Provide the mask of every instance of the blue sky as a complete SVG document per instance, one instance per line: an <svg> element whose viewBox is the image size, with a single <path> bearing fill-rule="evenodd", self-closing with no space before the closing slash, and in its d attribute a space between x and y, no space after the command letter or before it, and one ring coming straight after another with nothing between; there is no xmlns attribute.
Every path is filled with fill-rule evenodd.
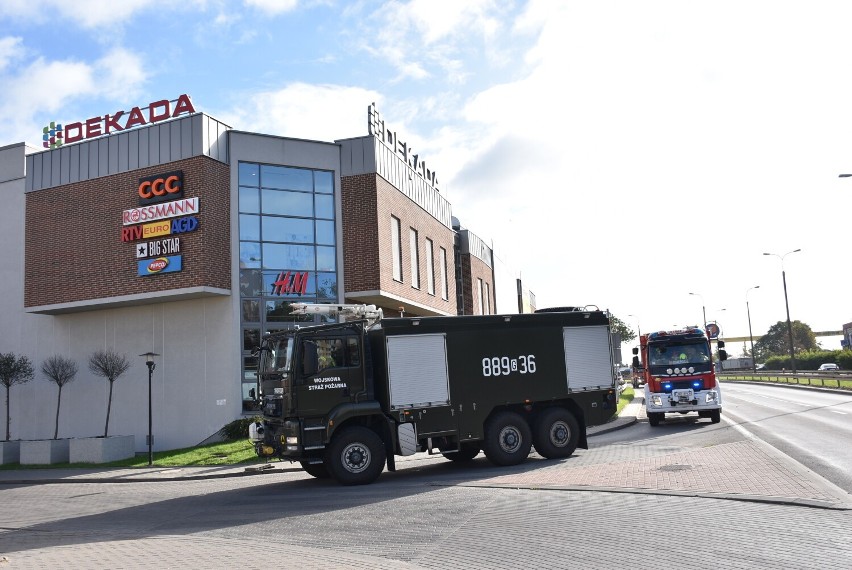
<svg viewBox="0 0 852 570"><path fill-rule="evenodd" d="M67 123L189 93L196 108L240 129L323 141L366 135L366 107L374 101L386 120L437 172L442 190L462 224L494 246L536 294L539 306L595 304L645 331L701 322L702 305L728 336L748 335L747 298L756 335L785 318L780 258L761 254L803 250L784 258L791 314L817 331L836 330L852 319L849 286L851 179L838 179L839 172L852 172L852 3L843 1L679 0L512 1L156 0L3 0L0 4L0 145L25 141L40 148L41 128L53 120Z"/></svg>

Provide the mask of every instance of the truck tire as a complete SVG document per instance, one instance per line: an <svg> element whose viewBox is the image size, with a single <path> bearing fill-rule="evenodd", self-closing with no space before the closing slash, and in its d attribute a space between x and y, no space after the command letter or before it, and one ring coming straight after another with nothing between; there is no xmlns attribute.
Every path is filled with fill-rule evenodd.
<svg viewBox="0 0 852 570"><path fill-rule="evenodd" d="M543 411L537 419L533 433L533 444L537 453L548 459L566 458L572 455L576 449L579 439L579 424L572 413L562 407L552 407Z"/></svg>
<svg viewBox="0 0 852 570"><path fill-rule="evenodd" d="M494 464L500 466L507 466L516 465L524 461L529 454L532 444L531 428L519 414L512 412L504 411L496 414L486 422L484 432L483 450L487 458Z"/></svg>
<svg viewBox="0 0 852 570"><path fill-rule="evenodd" d="M654 427L658 426L661 420L662 420L663 414L659 413L648 413L647 415L650 426Z"/></svg>
<svg viewBox="0 0 852 570"><path fill-rule="evenodd" d="M328 471L323 463L310 463L306 461L299 462L300 463L304 471L313 477L321 479L331 477Z"/></svg>
<svg viewBox="0 0 852 570"><path fill-rule="evenodd" d="M721 419L721 410L716 409L718 410L712 410L710 413L711 423L720 423Z"/></svg>
<svg viewBox="0 0 852 570"><path fill-rule="evenodd" d="M325 454L324 464L330 475L342 485L361 485L371 483L377 479L384 468L387 456L383 442L377 434L368 428L359 426L346 427L334 436Z"/></svg>
<svg viewBox="0 0 852 570"><path fill-rule="evenodd" d="M442 454L445 458L455 462L465 462L470 461L478 455L480 451L480 448L478 444L467 442L461 443L458 451L453 451L447 450L447 453L442 450Z"/></svg>

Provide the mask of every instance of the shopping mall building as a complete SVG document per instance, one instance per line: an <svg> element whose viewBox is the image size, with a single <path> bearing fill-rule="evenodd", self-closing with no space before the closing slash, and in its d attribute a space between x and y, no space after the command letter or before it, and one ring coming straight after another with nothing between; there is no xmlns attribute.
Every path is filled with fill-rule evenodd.
<svg viewBox="0 0 852 570"><path fill-rule="evenodd" d="M27 355L36 370L34 380L10 388L11 439L53 438L58 388L40 373L41 363L53 354L71 357L80 369L74 381L62 389L59 438L103 435L110 383L90 372L87 359L97 350L109 349L129 357L132 367L114 382L109 435L135 435L137 451L147 449L149 372L142 353L157 353L151 379L154 450L193 446L216 434L225 424L253 411L256 358L250 353L264 333L307 323L289 313L291 302L375 304L391 315L417 316L530 312L535 300L518 277L484 240L460 225L438 184L438 175L370 105L367 113L366 136L329 142L298 139L235 130L196 109L186 94L121 112L45 128L43 149L21 143L0 147L0 287L0 353ZM1 407L0 425L6 425L6 409Z"/></svg>

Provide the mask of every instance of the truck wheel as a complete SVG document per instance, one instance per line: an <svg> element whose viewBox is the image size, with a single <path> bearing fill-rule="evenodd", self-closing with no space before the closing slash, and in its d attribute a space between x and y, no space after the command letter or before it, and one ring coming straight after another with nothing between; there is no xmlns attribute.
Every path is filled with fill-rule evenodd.
<svg viewBox="0 0 852 570"><path fill-rule="evenodd" d="M328 471L323 463L310 463L306 461L299 462L300 463L304 471L313 477L321 479L331 477Z"/></svg>
<svg viewBox="0 0 852 570"><path fill-rule="evenodd" d="M579 438L579 425L573 414L564 408L552 407L543 411L536 422L533 437L533 444L537 452L544 457L550 459L570 457L576 449Z"/></svg>
<svg viewBox="0 0 852 570"><path fill-rule="evenodd" d="M721 410L717 409L710 412L711 423L719 423L721 420Z"/></svg>
<svg viewBox="0 0 852 570"><path fill-rule="evenodd" d="M663 414L659 413L648 413L647 415L650 426L654 427L658 426L662 418Z"/></svg>
<svg viewBox="0 0 852 570"><path fill-rule="evenodd" d="M462 442L458 451L452 451L448 450L447 452L442 451L442 455L447 459L457 462L466 462L471 460L479 454L480 450L479 445L468 442Z"/></svg>
<svg viewBox="0 0 852 570"><path fill-rule="evenodd" d="M500 466L507 466L516 465L524 461L529 454L532 443L531 428L518 413L504 411L496 414L485 424L483 448L486 457L494 464Z"/></svg>
<svg viewBox="0 0 852 570"><path fill-rule="evenodd" d="M376 480L384 468L386 460L386 452L383 442L376 433L366 427L355 426L346 428L341 432L335 435L326 451L324 464L330 475L342 485L357 485L368 484Z"/></svg>

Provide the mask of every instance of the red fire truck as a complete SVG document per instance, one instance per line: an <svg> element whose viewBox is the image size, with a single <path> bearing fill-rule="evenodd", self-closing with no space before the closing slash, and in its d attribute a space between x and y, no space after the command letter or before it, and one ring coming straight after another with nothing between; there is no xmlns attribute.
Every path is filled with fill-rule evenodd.
<svg viewBox="0 0 852 570"><path fill-rule="evenodd" d="M700 418L710 418L713 423L719 423L722 406L721 392L716 378L710 341L708 335L699 327L689 327L677 330L653 332L640 337L640 347L633 349L633 367L642 375L647 416L651 426L658 426L668 412L684 414L695 411ZM727 360L723 340L717 340L719 360ZM639 356L641 350L641 363Z"/></svg>

